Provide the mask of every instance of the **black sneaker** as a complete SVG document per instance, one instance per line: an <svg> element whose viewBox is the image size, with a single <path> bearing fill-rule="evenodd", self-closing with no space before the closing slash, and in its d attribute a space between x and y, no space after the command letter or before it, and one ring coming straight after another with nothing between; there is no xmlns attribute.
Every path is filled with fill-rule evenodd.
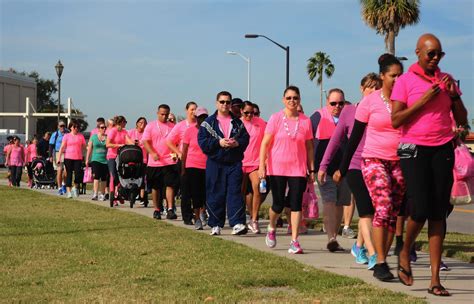
<svg viewBox="0 0 474 304"><path fill-rule="evenodd" d="M159 220L161 220L161 212L159 210L155 210L153 214L153 218Z"/></svg>
<svg viewBox="0 0 474 304"><path fill-rule="evenodd" d="M177 219L177 216L173 209L168 209L166 217L166 219L173 220Z"/></svg>
<svg viewBox="0 0 474 304"><path fill-rule="evenodd" d="M185 225L194 225L193 221L190 219L185 220L183 221Z"/></svg>
<svg viewBox="0 0 474 304"><path fill-rule="evenodd" d="M106 200L109 200L109 193L106 193L104 196L105 201Z"/></svg>
<svg viewBox="0 0 474 304"><path fill-rule="evenodd" d="M382 281L390 281L394 279L394 277L392 273L390 271L388 264L385 262L386 263L376 264L373 269L374 270L373 275L375 277L379 280Z"/></svg>

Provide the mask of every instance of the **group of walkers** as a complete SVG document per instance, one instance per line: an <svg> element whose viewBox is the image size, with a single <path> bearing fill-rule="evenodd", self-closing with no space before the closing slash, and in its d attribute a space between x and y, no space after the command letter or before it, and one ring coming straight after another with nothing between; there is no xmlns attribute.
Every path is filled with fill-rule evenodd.
<svg viewBox="0 0 474 304"><path fill-rule="evenodd" d="M467 125L467 112L460 97L461 93L452 76L440 71L438 64L445 54L438 39L433 34L424 34L419 38L416 48L417 61L404 73L403 64L394 55L384 54L378 60L379 72L366 75L361 82L362 101L352 104L345 99L343 90L335 88L328 91L325 106L308 117L302 113L300 90L295 85L284 89L282 100L283 108L270 116L268 123L261 119L259 107L250 101L243 101L224 91L217 93L214 114L192 102L186 103L186 118L177 123L166 103L158 106L157 119L149 123L143 116L137 119L135 128L126 131L127 119L121 115L107 121L100 117L87 144L76 123L72 122L67 130L63 122L51 136L46 134L42 141L49 141L57 170L59 193L75 198L81 179L82 150L88 147L84 165L91 166L94 179L92 200L122 199L118 194L119 180L116 161L118 149L125 145L140 145L146 167L140 197L145 202L150 189L154 210L153 217L160 220L164 211L168 220L178 219L175 210L175 197L180 192L182 221L201 231L206 224L211 228L210 235L220 235L227 219L234 235L261 232L258 215L261 204L271 188L272 200L265 240L267 247L276 248L278 221L282 212L286 211L291 237L288 253L301 254L303 250L298 238L302 221L302 198L307 185L317 182L323 203L324 229L327 234L327 249L331 252L344 251L337 240L344 208L354 201L359 215L358 236L351 250L358 264L367 264L378 280L387 281L395 279L385 259L396 235L397 272L400 282L406 285L414 284L410 263L415 240L427 219L430 250L431 280L428 292L438 296L448 296L449 292L440 283L441 252L446 229L446 219L451 209L449 202L453 176L455 127ZM6 155L13 185L19 186L18 170L37 155L33 148L24 150L16 137ZM64 163L66 169L65 188L61 168ZM405 218L407 225L404 242L402 236ZM247 224L246 210L250 219Z"/></svg>

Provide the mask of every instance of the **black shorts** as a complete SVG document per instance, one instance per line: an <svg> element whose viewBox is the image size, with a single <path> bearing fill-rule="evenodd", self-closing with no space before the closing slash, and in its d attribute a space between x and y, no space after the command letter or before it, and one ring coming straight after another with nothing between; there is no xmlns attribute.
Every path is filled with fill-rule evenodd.
<svg viewBox="0 0 474 304"><path fill-rule="evenodd" d="M346 181L355 199L357 209L359 216L369 216L374 215L374 209L371 198L368 191L365 183L363 177L361 170L353 169L349 169L346 175Z"/></svg>
<svg viewBox="0 0 474 304"><path fill-rule="evenodd" d="M193 209L203 208L206 200L205 170L206 169L190 168L186 168L185 175L183 178L183 184L181 185L186 191L190 200L192 201L193 205Z"/></svg>
<svg viewBox="0 0 474 304"><path fill-rule="evenodd" d="M302 210L302 197L307 185L307 181L306 177L298 177L276 176L269 176L270 181L272 188L272 195L273 199L272 210L276 213L280 214L283 210L285 206L285 196L287 185L289 189L287 199L292 212L293 211L297 212Z"/></svg>
<svg viewBox="0 0 474 304"><path fill-rule="evenodd" d="M453 183L454 149L452 142L439 146L417 146L417 155L414 157L400 159L400 163L407 186L408 208L411 218L417 222L423 222L427 219L434 220L445 220L447 216L450 205L450 196Z"/></svg>
<svg viewBox="0 0 474 304"><path fill-rule="evenodd" d="M146 173L147 179L147 185L155 190L161 190L165 187L169 187L176 188L179 184L179 173L177 165L167 165L169 166L157 167L147 167Z"/></svg>
<svg viewBox="0 0 474 304"><path fill-rule="evenodd" d="M96 161L92 161L90 165L91 165L92 172L93 174L94 180L106 181L109 174L108 167L108 165Z"/></svg>

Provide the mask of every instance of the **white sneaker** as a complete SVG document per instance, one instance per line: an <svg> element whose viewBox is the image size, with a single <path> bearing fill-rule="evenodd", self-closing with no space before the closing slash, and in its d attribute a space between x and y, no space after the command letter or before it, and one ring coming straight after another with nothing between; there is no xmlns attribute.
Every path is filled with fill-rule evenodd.
<svg viewBox="0 0 474 304"><path fill-rule="evenodd" d="M247 234L248 230L246 226L247 225L241 224L237 224L233 227L232 234L233 235L242 235Z"/></svg>
<svg viewBox="0 0 474 304"><path fill-rule="evenodd" d="M105 197L103 193L102 195L101 192L98 196L98 201L105 201Z"/></svg>
<svg viewBox="0 0 474 304"><path fill-rule="evenodd" d="M77 198L78 196L78 192L76 188L72 188L71 193L72 193L72 197Z"/></svg>
<svg viewBox="0 0 474 304"><path fill-rule="evenodd" d="M214 226L216 227L212 227L210 235L220 235L221 233L221 228L218 226Z"/></svg>
<svg viewBox="0 0 474 304"><path fill-rule="evenodd" d="M69 199L73 197L72 196L71 192L67 192L66 197L67 198Z"/></svg>

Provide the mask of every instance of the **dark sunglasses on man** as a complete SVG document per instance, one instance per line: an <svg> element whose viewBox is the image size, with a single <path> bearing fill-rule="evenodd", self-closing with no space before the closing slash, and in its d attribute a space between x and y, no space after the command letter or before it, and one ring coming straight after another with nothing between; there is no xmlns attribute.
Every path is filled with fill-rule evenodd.
<svg viewBox="0 0 474 304"><path fill-rule="evenodd" d="M337 102L333 101L334 102L329 102L330 105L334 107L335 105L336 107L336 105L341 107L345 105L345 101L341 101Z"/></svg>

